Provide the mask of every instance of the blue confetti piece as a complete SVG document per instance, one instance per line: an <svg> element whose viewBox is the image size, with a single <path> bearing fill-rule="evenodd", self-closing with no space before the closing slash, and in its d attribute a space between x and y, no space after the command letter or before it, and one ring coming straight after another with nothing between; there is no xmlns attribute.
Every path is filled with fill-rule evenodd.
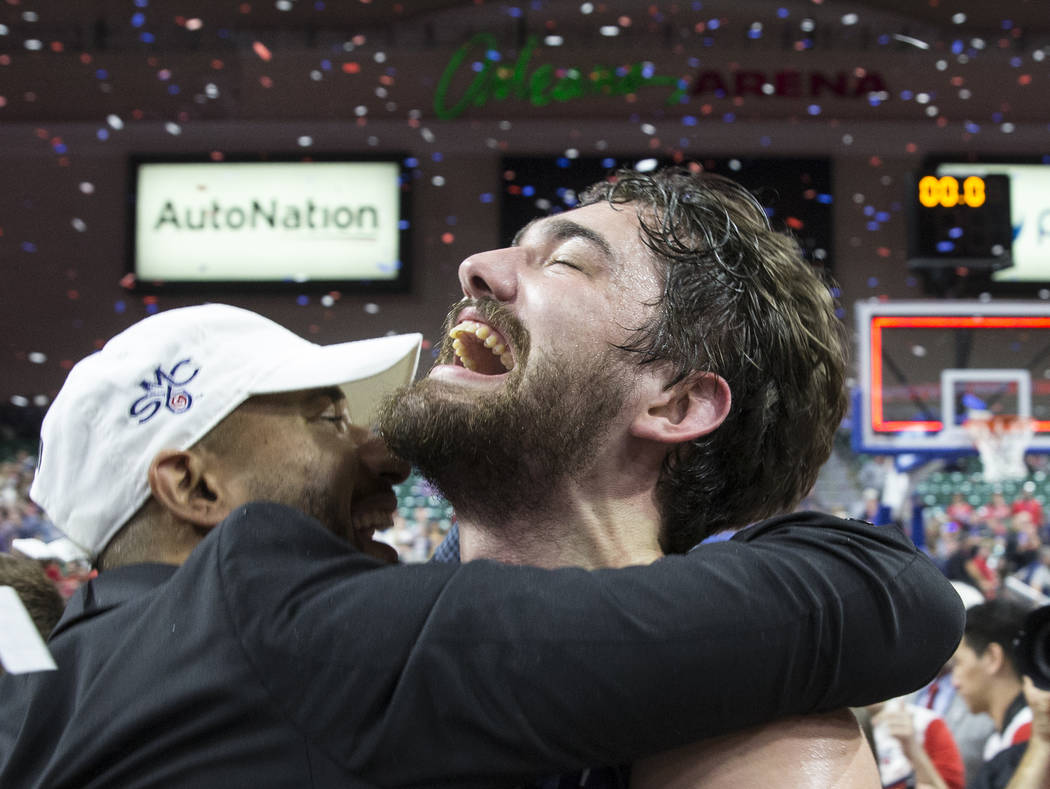
<svg viewBox="0 0 1050 789"><path fill-rule="evenodd" d="M936 244L936 251L943 253L948 253L954 250L955 246L954 242L950 241L941 241Z"/></svg>

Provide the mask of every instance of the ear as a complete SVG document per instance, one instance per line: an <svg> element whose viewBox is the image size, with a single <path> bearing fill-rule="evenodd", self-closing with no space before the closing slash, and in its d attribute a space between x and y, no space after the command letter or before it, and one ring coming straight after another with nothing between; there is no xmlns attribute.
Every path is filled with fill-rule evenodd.
<svg viewBox="0 0 1050 789"><path fill-rule="evenodd" d="M997 642L990 642L981 657L984 662L987 673L992 674L999 673L1007 663L1006 660L1003 646Z"/></svg>
<svg viewBox="0 0 1050 789"><path fill-rule="evenodd" d="M231 496L219 473L211 468L200 454L192 450L163 450L154 457L149 469L148 478L153 497L170 513L180 519L199 527L210 528L221 522L234 508L231 504Z"/></svg>
<svg viewBox="0 0 1050 789"><path fill-rule="evenodd" d="M696 372L668 388L663 388L654 376L656 386L631 424L631 434L636 437L667 444L681 444L710 433L722 424L729 412L731 404L731 393L728 385L722 377L710 372Z"/></svg>

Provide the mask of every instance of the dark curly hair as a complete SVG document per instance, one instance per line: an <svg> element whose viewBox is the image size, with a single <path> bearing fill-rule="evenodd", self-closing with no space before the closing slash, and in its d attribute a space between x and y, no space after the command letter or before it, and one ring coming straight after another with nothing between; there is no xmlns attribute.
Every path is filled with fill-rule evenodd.
<svg viewBox="0 0 1050 789"><path fill-rule="evenodd" d="M659 488L665 550L682 553L707 536L795 507L814 485L819 469L830 455L834 434L846 411L847 334L837 315L829 285L816 268L806 261L793 237L772 230L762 206L743 186L721 176L674 166L650 174L624 169L580 195L583 206L605 200L617 207L629 204L638 214L643 242L664 266L663 292L652 317L621 349L638 354L642 364L668 362L674 367L672 386L698 370L716 373L728 383L733 401L727 418L716 431L677 448L665 461Z"/></svg>

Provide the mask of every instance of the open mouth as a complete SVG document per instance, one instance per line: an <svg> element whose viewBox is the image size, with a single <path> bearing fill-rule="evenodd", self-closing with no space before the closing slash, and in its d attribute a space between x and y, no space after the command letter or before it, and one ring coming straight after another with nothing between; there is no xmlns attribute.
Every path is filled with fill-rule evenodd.
<svg viewBox="0 0 1050 789"><path fill-rule="evenodd" d="M472 320L463 320L452 328L449 333L457 362L467 369L485 375L500 375L512 370L515 365L513 354L507 341L491 326Z"/></svg>

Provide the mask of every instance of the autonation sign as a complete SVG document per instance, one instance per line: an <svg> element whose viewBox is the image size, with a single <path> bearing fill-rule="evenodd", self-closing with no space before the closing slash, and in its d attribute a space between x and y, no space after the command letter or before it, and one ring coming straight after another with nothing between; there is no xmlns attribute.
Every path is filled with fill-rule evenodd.
<svg viewBox="0 0 1050 789"><path fill-rule="evenodd" d="M266 162L156 162L139 164L137 172L135 231L135 273L141 281L286 281L393 280L400 269L400 172L398 162L270 161Z"/></svg>

